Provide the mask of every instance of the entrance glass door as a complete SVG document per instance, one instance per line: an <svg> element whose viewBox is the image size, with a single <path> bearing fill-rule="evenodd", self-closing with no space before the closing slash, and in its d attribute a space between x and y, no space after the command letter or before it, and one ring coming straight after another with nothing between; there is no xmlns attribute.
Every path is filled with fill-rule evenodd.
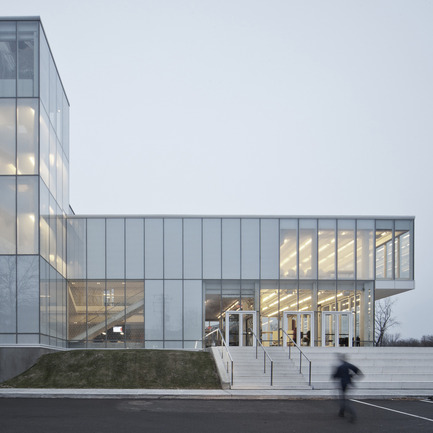
<svg viewBox="0 0 433 433"><path fill-rule="evenodd" d="M326 312L322 312L322 334L321 336L322 346L327 346L340 347L344 346L348 347L352 347L353 341L353 313L349 311L340 312L330 311Z"/></svg>
<svg viewBox="0 0 433 433"><path fill-rule="evenodd" d="M256 334L256 311L226 311L224 324L225 328L225 337L226 341L229 346L256 346L256 340L252 334L251 330Z"/></svg>
<svg viewBox="0 0 433 433"><path fill-rule="evenodd" d="M283 318L283 329L294 342L301 346L314 346L314 311L285 311ZM284 346L288 344L288 339L283 335Z"/></svg>

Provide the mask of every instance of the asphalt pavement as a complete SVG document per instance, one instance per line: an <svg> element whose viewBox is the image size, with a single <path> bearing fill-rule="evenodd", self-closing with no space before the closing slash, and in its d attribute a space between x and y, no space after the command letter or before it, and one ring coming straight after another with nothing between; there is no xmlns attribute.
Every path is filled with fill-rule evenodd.
<svg viewBox="0 0 433 433"><path fill-rule="evenodd" d="M44 398L32 399L2 398L0 402L0 431L7 433L29 432L36 433L104 433L167 432L186 433L197 432L222 433L240 432L263 433L316 432L320 433L361 432L375 433L380 432L395 433L404 432L431 433L433 429L433 401L426 399L371 400L359 400L355 399L351 402L357 414L356 422L351 423L349 418L338 417L338 401L329 399L321 400L304 399L282 400L259 400L155 399L88 399Z"/></svg>

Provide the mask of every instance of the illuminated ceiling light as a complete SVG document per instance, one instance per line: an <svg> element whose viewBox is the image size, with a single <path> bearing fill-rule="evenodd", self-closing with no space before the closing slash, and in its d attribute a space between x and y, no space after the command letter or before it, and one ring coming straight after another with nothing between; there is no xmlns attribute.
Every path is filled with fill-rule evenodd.
<svg viewBox="0 0 433 433"><path fill-rule="evenodd" d="M33 167L35 166L35 158L33 156L29 156L29 159Z"/></svg>
<svg viewBox="0 0 433 433"><path fill-rule="evenodd" d="M30 214L28 215L30 220L34 223L35 221L35 215L34 214Z"/></svg>

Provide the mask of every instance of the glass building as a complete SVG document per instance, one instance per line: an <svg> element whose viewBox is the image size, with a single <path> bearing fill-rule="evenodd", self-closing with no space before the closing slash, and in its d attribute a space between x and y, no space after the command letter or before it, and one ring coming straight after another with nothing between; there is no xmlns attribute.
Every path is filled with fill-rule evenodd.
<svg viewBox="0 0 433 433"><path fill-rule="evenodd" d="M208 342L205 335L218 327L224 330L230 345L253 345L250 329L259 336L264 345L286 345L286 334L302 345L329 346L373 345L374 331L374 300L414 289L414 217L254 216L75 216L69 206L69 104L39 18L5 18L0 20L0 345L101 348L203 348Z"/></svg>

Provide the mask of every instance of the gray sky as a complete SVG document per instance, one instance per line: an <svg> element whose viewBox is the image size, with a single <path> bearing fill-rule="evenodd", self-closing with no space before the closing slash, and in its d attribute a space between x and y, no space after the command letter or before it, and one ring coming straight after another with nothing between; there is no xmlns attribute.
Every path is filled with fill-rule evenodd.
<svg viewBox="0 0 433 433"><path fill-rule="evenodd" d="M429 276L432 260L433 231L429 222L432 216L433 66L433 2L421 0L308 1L206 0L66 1L2 0L1 13L6 16L40 15L71 105L71 204L77 214L216 214L303 215L416 215L415 231L416 291L399 295L395 310L401 324L393 332L416 338L433 333L431 314L433 294Z"/></svg>

